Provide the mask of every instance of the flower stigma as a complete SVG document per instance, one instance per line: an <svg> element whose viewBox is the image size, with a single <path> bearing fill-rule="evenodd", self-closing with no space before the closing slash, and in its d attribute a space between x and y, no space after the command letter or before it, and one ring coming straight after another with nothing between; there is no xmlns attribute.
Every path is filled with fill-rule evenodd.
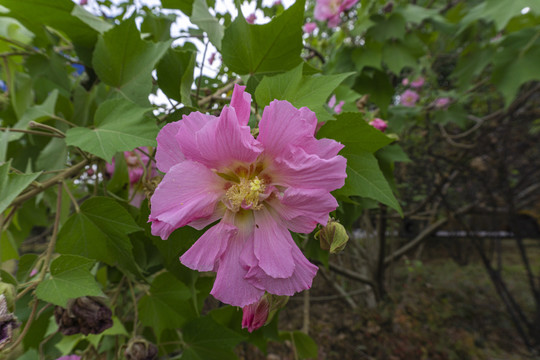
<svg viewBox="0 0 540 360"><path fill-rule="evenodd" d="M266 187L263 180L256 176L252 179L241 178L239 183L233 184L227 191L225 195L226 200L228 200L230 210L237 213L242 208L248 210L258 210L262 208L262 206L259 202L259 196L265 191Z"/></svg>

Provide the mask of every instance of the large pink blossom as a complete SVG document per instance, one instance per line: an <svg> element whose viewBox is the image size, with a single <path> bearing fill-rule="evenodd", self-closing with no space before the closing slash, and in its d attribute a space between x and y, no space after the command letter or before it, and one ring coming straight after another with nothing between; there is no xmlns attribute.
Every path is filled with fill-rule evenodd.
<svg viewBox="0 0 540 360"><path fill-rule="evenodd" d="M387 128L387 122L379 118L374 118L369 124L375 128L381 131L381 132L385 132L385 131Z"/></svg>
<svg viewBox="0 0 540 360"><path fill-rule="evenodd" d="M310 286L318 268L307 260L295 243L289 231L309 233L319 224L326 225L329 213L337 208L337 202L330 192L343 186L345 177L346 159L336 154L344 147L334 140L313 138L317 122L315 114L307 108L296 109L289 102L273 100L264 110L259 126L259 135L254 139L249 126L251 95L244 92L245 87L235 85L230 106L225 106L219 117L194 112L173 123L167 125L158 133L157 168L166 174L151 198L151 211L152 233L166 240L175 229L188 225L201 229L215 222L180 259L183 264L192 269L218 272L211 294L222 302L241 307L255 303L266 291L273 294L290 296Z"/></svg>
<svg viewBox="0 0 540 360"><path fill-rule="evenodd" d="M340 22L340 17L341 13L353 7L359 0L317 0L315 5L314 16L316 20L323 21L328 21L328 27L337 27Z"/></svg>

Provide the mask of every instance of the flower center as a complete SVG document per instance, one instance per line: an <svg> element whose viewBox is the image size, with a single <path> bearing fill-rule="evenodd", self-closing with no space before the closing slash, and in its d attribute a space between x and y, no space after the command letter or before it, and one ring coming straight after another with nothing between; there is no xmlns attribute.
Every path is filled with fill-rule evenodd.
<svg viewBox="0 0 540 360"><path fill-rule="evenodd" d="M247 209L258 210L262 208L262 206L259 202L259 196L265 191L266 187L264 183L264 180L260 179L257 176L252 179L241 178L239 183L233 184L227 191L225 195L230 204L230 209L235 212L239 211L240 208Z"/></svg>

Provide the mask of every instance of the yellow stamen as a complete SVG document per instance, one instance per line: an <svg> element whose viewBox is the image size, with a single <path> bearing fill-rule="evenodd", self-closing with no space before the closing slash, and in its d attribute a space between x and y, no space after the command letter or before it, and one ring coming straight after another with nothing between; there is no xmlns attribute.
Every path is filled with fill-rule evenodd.
<svg viewBox="0 0 540 360"><path fill-rule="evenodd" d="M239 183L232 185L227 191L225 196L228 199L231 206L231 210L237 212L241 207L258 210L263 206L259 204L259 196L264 192L265 188L264 181L259 179L258 177L253 178L255 179L249 180L245 178L241 178Z"/></svg>

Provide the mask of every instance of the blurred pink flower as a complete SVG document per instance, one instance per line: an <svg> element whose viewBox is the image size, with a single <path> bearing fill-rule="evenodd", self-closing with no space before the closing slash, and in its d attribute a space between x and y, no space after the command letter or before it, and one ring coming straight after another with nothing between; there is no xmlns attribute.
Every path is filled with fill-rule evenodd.
<svg viewBox="0 0 540 360"><path fill-rule="evenodd" d="M403 86L407 86L409 84L409 80L408 78L404 78L403 80L402 78L402 84Z"/></svg>
<svg viewBox="0 0 540 360"><path fill-rule="evenodd" d="M436 108L440 108L439 109L447 107L448 104L450 103L451 99L447 97L444 97L436 99L434 104Z"/></svg>
<svg viewBox="0 0 540 360"><path fill-rule="evenodd" d="M425 79L422 77L420 77L410 83L410 86L413 88L417 89L423 86L425 82Z"/></svg>
<svg viewBox="0 0 540 360"><path fill-rule="evenodd" d="M374 118L369 124L375 128L381 131L381 132L385 132L385 131L387 128L387 122L379 118Z"/></svg>
<svg viewBox="0 0 540 360"><path fill-rule="evenodd" d="M312 32L317 28L317 24L313 22L309 22L309 23L304 24L303 29L304 32L308 34L314 33Z"/></svg>
<svg viewBox="0 0 540 360"><path fill-rule="evenodd" d="M35 276L38 272L39 271L35 268L33 269L32 270L29 275L29 277L31 277Z"/></svg>
<svg viewBox="0 0 540 360"><path fill-rule="evenodd" d="M336 96L334 95L333 94L328 103L328 105L329 107L334 110L335 113L337 114L341 113L342 109L342 108L345 103L344 101L340 101L336 106Z"/></svg>
<svg viewBox="0 0 540 360"><path fill-rule="evenodd" d="M207 230L179 260L193 270L218 272L211 294L224 303L242 307L258 301L265 292L278 295L289 295L309 288L318 268L307 260L295 243L289 231L309 233L319 224L327 224L328 213L336 209L337 202L330 192L343 186L346 175L346 159L337 154L344 146L331 139L315 139L314 134L317 123L316 115L307 108L296 109L289 102L274 100L264 110L259 126L258 138L254 138L248 125L251 108L251 94L244 92L244 86L235 85L230 106L225 106L219 117L193 112L179 121L168 124L158 133L156 158L158 169L166 174L152 196L149 220L152 224L152 233L166 240L175 229L188 225L200 230L220 219L222 220Z"/></svg>
<svg viewBox="0 0 540 360"><path fill-rule="evenodd" d="M88 4L88 0L80 0L80 6L83 6Z"/></svg>
<svg viewBox="0 0 540 360"><path fill-rule="evenodd" d="M273 4L274 8L275 7L282 5L282 2L280 0L276 0Z"/></svg>
<svg viewBox="0 0 540 360"><path fill-rule="evenodd" d="M213 52L210 56L208 60L208 62L211 66L215 60L216 56L216 52Z"/></svg>
<svg viewBox="0 0 540 360"><path fill-rule="evenodd" d="M242 328L247 328L249 332L253 332L254 330L258 329L263 326L266 322L268 318L270 307L269 301L263 296L260 300L252 304L243 307Z"/></svg>
<svg viewBox="0 0 540 360"><path fill-rule="evenodd" d="M400 97L400 104L407 107L414 107L419 98L419 96L415 91L411 90L406 90Z"/></svg>
<svg viewBox="0 0 540 360"><path fill-rule="evenodd" d="M257 17L255 13L253 13L249 15L246 19L246 21L250 24L254 24L255 20L257 19Z"/></svg>
<svg viewBox="0 0 540 360"><path fill-rule="evenodd" d="M129 195L131 199L130 204L136 207L140 206L145 197L144 193L141 191L142 187L136 185L140 180L144 173L147 165L150 160L148 156L139 149L137 148L132 151L128 151L124 152L124 156L128 169L128 173L130 184L130 188ZM106 171L111 176L115 173L115 159L113 158L111 163L106 163ZM149 179L158 175L155 163L151 164ZM148 152L149 148L145 148L144 151Z"/></svg>
<svg viewBox="0 0 540 360"><path fill-rule="evenodd" d="M321 21L328 20L328 27L337 27L340 22L340 17L341 13L353 7L359 0L317 0L316 3L314 14L315 19Z"/></svg>
<svg viewBox="0 0 540 360"><path fill-rule="evenodd" d="M79 360L82 358L78 355L66 355L56 359L57 360Z"/></svg>

